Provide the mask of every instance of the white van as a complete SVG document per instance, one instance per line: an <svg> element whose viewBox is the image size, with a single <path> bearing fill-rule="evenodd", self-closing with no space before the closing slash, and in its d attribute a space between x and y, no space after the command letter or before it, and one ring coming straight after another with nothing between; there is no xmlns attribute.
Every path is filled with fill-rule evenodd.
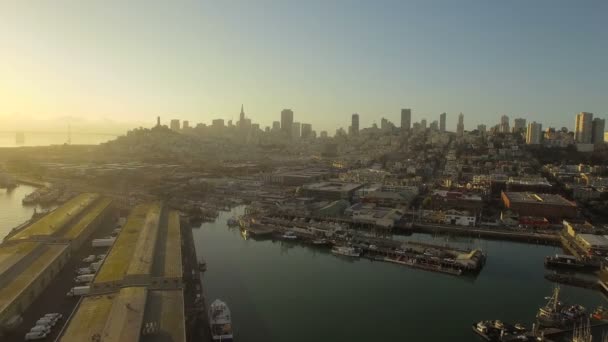
<svg viewBox="0 0 608 342"><path fill-rule="evenodd" d="M50 327L45 325L36 325L30 329L30 332L41 332L46 334L50 333Z"/></svg>
<svg viewBox="0 0 608 342"><path fill-rule="evenodd" d="M25 341L36 340L44 339L49 334L45 332L30 332L25 335Z"/></svg>

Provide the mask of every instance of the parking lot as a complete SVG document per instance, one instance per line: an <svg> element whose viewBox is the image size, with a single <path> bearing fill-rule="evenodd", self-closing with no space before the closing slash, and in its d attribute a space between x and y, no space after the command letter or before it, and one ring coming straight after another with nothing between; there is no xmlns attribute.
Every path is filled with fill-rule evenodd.
<svg viewBox="0 0 608 342"><path fill-rule="evenodd" d="M100 226L82 246L79 250L73 253L70 259L63 269L56 275L49 285L24 313L22 317L23 321L15 330L2 338L2 342L24 341L24 337L41 317L48 313L61 313L63 317L52 329L50 334L41 341L54 341L64 326L68 318L73 311L81 297L68 297L66 295L75 284L74 279L77 275L75 270L89 265L81 260L92 254L106 254L109 248L93 248L90 242L94 239L109 236L116 227L116 222L113 217L109 214L107 221L101 224Z"/></svg>

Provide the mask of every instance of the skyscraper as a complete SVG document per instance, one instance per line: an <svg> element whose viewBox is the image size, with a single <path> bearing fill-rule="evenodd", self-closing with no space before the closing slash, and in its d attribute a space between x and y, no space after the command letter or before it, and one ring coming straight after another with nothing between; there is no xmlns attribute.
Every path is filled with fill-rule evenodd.
<svg viewBox="0 0 608 342"><path fill-rule="evenodd" d="M575 142L580 143L587 144L592 142L592 126L593 114L586 112L582 112L576 115L575 130Z"/></svg>
<svg viewBox="0 0 608 342"><path fill-rule="evenodd" d="M170 129L172 130L179 131L180 129L180 120L178 119L172 119L170 122Z"/></svg>
<svg viewBox="0 0 608 342"><path fill-rule="evenodd" d="M303 123L301 125L301 137L304 139L311 138L312 136L312 126L311 124Z"/></svg>
<svg viewBox="0 0 608 342"><path fill-rule="evenodd" d="M456 129L458 137L459 136L463 136L464 134L464 117L463 113L460 113L458 117L457 129Z"/></svg>
<svg viewBox="0 0 608 342"><path fill-rule="evenodd" d="M281 130L281 122L279 121L273 121L272 126L272 130L273 132L277 132Z"/></svg>
<svg viewBox="0 0 608 342"><path fill-rule="evenodd" d="M440 113L439 128L440 132L444 133L446 130L446 118L447 114L445 112L441 114Z"/></svg>
<svg viewBox="0 0 608 342"><path fill-rule="evenodd" d="M534 122L528 124L526 135L526 144L533 145L537 145L541 143L542 131L542 124Z"/></svg>
<svg viewBox="0 0 608 342"><path fill-rule="evenodd" d="M426 130L427 126L427 121L426 119L422 119L420 122L420 125L422 130Z"/></svg>
<svg viewBox="0 0 608 342"><path fill-rule="evenodd" d="M401 130L405 132L410 130L411 124L411 109L402 109L401 112Z"/></svg>
<svg viewBox="0 0 608 342"><path fill-rule="evenodd" d="M301 126L300 122L293 122L292 125L292 130L291 137L295 139L299 139L301 135Z"/></svg>
<svg viewBox="0 0 608 342"><path fill-rule="evenodd" d="M353 115L352 113L351 124L351 134L354 135L358 135L359 131L359 114L355 113Z"/></svg>
<svg viewBox="0 0 608 342"><path fill-rule="evenodd" d="M605 120L606 119L594 118L592 122L592 143L596 145L600 145L604 143Z"/></svg>
<svg viewBox="0 0 608 342"><path fill-rule="evenodd" d="M283 109L281 113L281 130L286 137L291 137L293 128L293 124L294 114L292 110L290 109Z"/></svg>
<svg viewBox="0 0 608 342"><path fill-rule="evenodd" d="M524 118L516 118L515 120L514 118L513 133L522 133L526 131L526 119Z"/></svg>
<svg viewBox="0 0 608 342"><path fill-rule="evenodd" d="M182 123L182 129L185 130L189 129L190 128L189 123L189 121L188 120L184 120Z"/></svg>
<svg viewBox="0 0 608 342"><path fill-rule="evenodd" d="M508 133L510 132L509 123L509 118L507 115L503 115L501 118L499 128L499 132L502 133Z"/></svg>
<svg viewBox="0 0 608 342"><path fill-rule="evenodd" d="M485 136L487 132L487 128L486 125L482 124L479 124L477 127L477 129L479 133L480 136Z"/></svg>
<svg viewBox="0 0 608 342"><path fill-rule="evenodd" d="M240 122L243 122L245 118L244 107L243 103L242 105L240 115Z"/></svg>
<svg viewBox="0 0 608 342"><path fill-rule="evenodd" d="M439 129L439 124L437 120L434 120L434 121L430 123L429 128L432 131L438 131Z"/></svg>

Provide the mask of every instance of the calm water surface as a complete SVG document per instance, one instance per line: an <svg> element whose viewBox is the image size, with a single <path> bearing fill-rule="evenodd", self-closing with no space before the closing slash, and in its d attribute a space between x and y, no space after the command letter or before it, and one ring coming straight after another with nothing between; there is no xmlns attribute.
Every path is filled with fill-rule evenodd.
<svg viewBox="0 0 608 342"><path fill-rule="evenodd" d="M17 145L16 137L16 133L12 132L0 132L0 147L38 146L59 145L65 144L68 140L68 136L67 132L63 133L59 132L55 133L24 132L24 142ZM74 144L96 145L116 138L116 136L100 134L78 133L75 132L71 134L71 143Z"/></svg>
<svg viewBox="0 0 608 342"><path fill-rule="evenodd" d="M204 276L204 284L208 302L220 297L231 307L236 341L362 341L480 341L471 330L471 324L482 319L501 319L505 321L531 323L538 307L545 303L544 297L550 295L553 285L544 279L543 257L560 251L555 247L464 238L433 237L421 234L398 238L483 248L489 255L486 266L477 278L456 277L411 269L402 266L362 259L354 260L335 257L326 250L309 247L290 242L245 240L237 229L227 227L226 219L243 212L244 206L222 214L215 223L206 223L193 231L198 255L206 259L208 269ZM606 304L603 296L595 291L562 286L563 301L580 303L591 309Z"/></svg>
<svg viewBox="0 0 608 342"><path fill-rule="evenodd" d="M12 190L0 189L0 242L9 233L12 228L30 219L34 210L35 206L22 206L22 199L28 194L34 191L34 187L26 185L20 185Z"/></svg>

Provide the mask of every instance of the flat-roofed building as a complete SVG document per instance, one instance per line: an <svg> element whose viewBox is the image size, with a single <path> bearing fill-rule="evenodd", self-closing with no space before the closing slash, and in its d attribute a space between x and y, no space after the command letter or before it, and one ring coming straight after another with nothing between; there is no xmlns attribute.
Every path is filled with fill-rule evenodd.
<svg viewBox="0 0 608 342"><path fill-rule="evenodd" d="M177 211L167 209L159 202L140 204L133 209L110 251L92 283L90 295L82 299L58 340L64 342L74 342L89 341L96 336L102 337L101 341L138 341L142 342L171 341L180 342L185 341L185 324L180 219Z"/></svg>
<svg viewBox="0 0 608 342"><path fill-rule="evenodd" d="M69 342L94 341L96 336L99 337L99 341L138 341L143 342L162 341L185 342L184 298L181 290L150 290L145 287L127 287L113 293L86 297L82 299L58 341ZM154 333L149 333L148 329Z"/></svg>
<svg viewBox="0 0 608 342"><path fill-rule="evenodd" d="M575 203L568 200L559 195L551 194L546 194L530 192L502 192L501 195L504 206L517 213L521 216L541 216L553 221L576 217L577 213L577 207Z"/></svg>
<svg viewBox="0 0 608 342"><path fill-rule="evenodd" d="M82 194L72 199L32 224L6 239L0 246L0 326L4 325L21 315L38 297L69 260L73 251L79 249L82 244L105 219L110 217L111 207L111 200L95 194Z"/></svg>
<svg viewBox="0 0 608 342"><path fill-rule="evenodd" d="M363 184L357 183L351 183L335 181L325 181L316 183L303 185L301 190L304 195L316 198L316 199L331 200L338 200L342 199L350 201L355 191L363 186Z"/></svg>

